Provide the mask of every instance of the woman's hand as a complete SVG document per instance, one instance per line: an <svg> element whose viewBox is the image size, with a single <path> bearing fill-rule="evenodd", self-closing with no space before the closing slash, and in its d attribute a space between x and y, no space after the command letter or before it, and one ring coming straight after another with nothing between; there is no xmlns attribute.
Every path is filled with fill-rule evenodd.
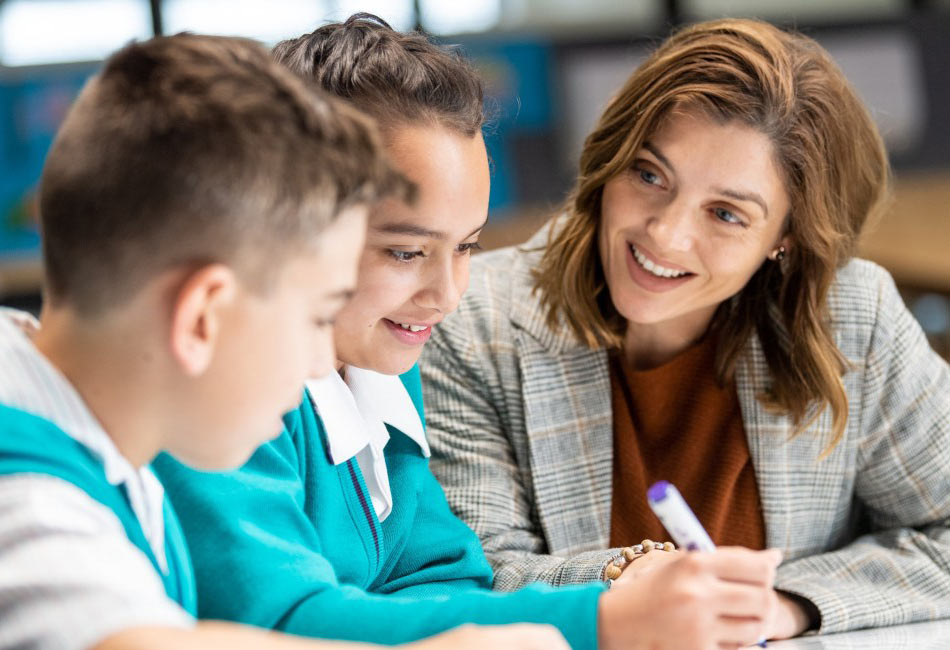
<svg viewBox="0 0 950 650"><path fill-rule="evenodd" d="M778 551L755 551L739 548L722 548L710 553L681 553L670 562L655 560L656 566L647 571L632 574L627 581L617 580L613 588L601 597L598 623L599 647L608 650L683 650L720 650L754 644L768 631L770 625L782 619L773 611L778 605L778 597L772 586L781 555Z"/></svg>
<svg viewBox="0 0 950 650"><path fill-rule="evenodd" d="M515 624L502 626L486 626L464 625L426 640L400 646L406 650L484 650L488 648L495 650L571 650L569 646L559 631L553 625Z"/></svg>
<svg viewBox="0 0 950 650"><path fill-rule="evenodd" d="M800 602L785 594L773 590L773 615L767 627L766 638L771 639L786 639L800 635L811 627L812 623L811 617L806 609Z"/></svg>
<svg viewBox="0 0 950 650"><path fill-rule="evenodd" d="M620 577L614 581L614 585L622 585L634 583L643 576L653 571L682 557L682 552L678 551L669 551L655 550L635 558L635 559L625 566Z"/></svg>

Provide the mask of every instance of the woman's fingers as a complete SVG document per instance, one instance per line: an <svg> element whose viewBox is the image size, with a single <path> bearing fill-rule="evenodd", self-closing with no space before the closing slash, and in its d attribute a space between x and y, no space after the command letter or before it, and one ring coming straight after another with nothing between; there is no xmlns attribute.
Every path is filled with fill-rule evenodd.
<svg viewBox="0 0 950 650"><path fill-rule="evenodd" d="M764 638L765 621L758 619L752 619L729 617L719 617L714 637L721 643L731 644L740 647L752 645Z"/></svg>
<svg viewBox="0 0 950 650"><path fill-rule="evenodd" d="M725 617L732 617L763 620L769 620L773 609L772 597L773 589L770 587L722 581L716 587L716 594L715 598L717 615Z"/></svg>
<svg viewBox="0 0 950 650"><path fill-rule="evenodd" d="M762 551L753 551L749 549L738 547L722 547L713 552L695 555L703 561L708 562L709 567L719 579L730 581L761 585L771 587L774 582L775 572L782 559L782 555L780 551L773 549Z"/></svg>

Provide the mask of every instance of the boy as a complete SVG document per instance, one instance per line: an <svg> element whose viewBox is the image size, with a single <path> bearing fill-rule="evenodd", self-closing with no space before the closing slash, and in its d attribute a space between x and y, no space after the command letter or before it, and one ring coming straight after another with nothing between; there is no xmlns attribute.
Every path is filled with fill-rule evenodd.
<svg viewBox="0 0 950 650"><path fill-rule="evenodd" d="M368 204L389 193L405 196L409 185L384 162L373 126L355 112L315 93L248 40L181 35L130 45L112 56L85 88L68 115L49 154L41 184L40 204L46 284L41 328L28 334L7 314L0 319L0 647L101 648L268 645L279 648L329 647L227 624L195 624L194 576L177 519L148 463L163 449L195 467L217 469L240 465L258 445L281 431L281 413L296 405L304 379L332 371L332 320L354 285ZM551 638L544 632L520 630L505 638Z"/></svg>

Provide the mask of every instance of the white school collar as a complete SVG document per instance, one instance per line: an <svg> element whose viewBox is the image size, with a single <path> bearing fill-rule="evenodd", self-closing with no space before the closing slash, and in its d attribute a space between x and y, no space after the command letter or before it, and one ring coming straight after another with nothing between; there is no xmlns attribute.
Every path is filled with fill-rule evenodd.
<svg viewBox="0 0 950 650"><path fill-rule="evenodd" d="M422 422L409 394L399 377L345 365L342 378L336 371L323 378L307 381L307 387L312 403L324 426L330 459L336 466L356 457L371 497L378 518L383 521L392 510L392 498L383 451L389 440L388 424L403 433L417 444L426 458L431 454Z"/></svg>
<svg viewBox="0 0 950 650"><path fill-rule="evenodd" d="M106 479L112 485L125 487L132 508L160 566L167 572L164 544L163 487L152 471L146 466L136 468L123 456L67 378L34 346L29 336L38 330L39 325L30 314L0 307L0 403L16 408L51 421L67 434L86 448L102 463Z"/></svg>

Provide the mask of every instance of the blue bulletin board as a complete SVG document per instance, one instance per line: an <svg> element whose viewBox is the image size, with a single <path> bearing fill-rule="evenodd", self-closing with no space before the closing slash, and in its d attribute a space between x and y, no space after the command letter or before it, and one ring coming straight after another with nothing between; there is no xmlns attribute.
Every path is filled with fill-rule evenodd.
<svg viewBox="0 0 950 650"><path fill-rule="evenodd" d="M513 147L518 135L549 133L554 127L556 111L552 89L553 68L552 45L546 40L521 37L509 40L496 36L474 36L462 40L462 52L473 61L485 83L488 122L485 129L486 144L492 164L490 211L504 211L520 204L524 198L519 195L518 165L515 164Z"/></svg>
<svg viewBox="0 0 950 650"><path fill-rule="evenodd" d="M97 70L98 64L63 65L32 68L0 69L0 260L37 258L39 254L39 235L37 225L36 192L45 157L58 127L71 103L87 78Z"/></svg>

